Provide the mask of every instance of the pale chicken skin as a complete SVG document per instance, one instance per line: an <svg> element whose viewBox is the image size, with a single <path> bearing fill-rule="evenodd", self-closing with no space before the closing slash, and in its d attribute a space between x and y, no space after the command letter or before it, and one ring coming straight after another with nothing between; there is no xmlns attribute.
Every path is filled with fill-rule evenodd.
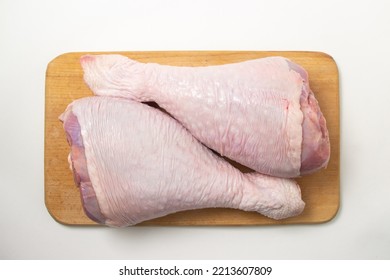
<svg viewBox="0 0 390 280"><path fill-rule="evenodd" d="M274 176L291 178L310 173L326 167L330 156L330 148L328 132L325 119L309 86L307 73L302 67L283 57L271 57L218 66L196 67L180 67L161 65L153 63L140 63L120 55L88 55L81 58L85 82L96 95L121 97L139 101L154 101L181 123L202 143L221 154L258 172Z"/></svg>
<svg viewBox="0 0 390 280"><path fill-rule="evenodd" d="M60 117L63 123L71 149L69 159L76 183L80 189L84 209L87 215L96 222L110 226L125 226L134 225L147 220L184 210L217 207L232 208L257 212L274 219L283 219L300 214L304 208L300 190L296 182L290 179L276 178L256 173L242 173L224 160L216 155L200 143L178 122L159 110L134 101L119 98L99 97L89 97L73 101Z"/></svg>

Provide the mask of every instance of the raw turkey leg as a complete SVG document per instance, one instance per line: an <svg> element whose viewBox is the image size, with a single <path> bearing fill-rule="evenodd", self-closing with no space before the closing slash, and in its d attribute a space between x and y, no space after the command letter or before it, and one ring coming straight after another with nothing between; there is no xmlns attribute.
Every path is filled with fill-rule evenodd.
<svg viewBox="0 0 390 280"><path fill-rule="evenodd" d="M175 120L159 110L130 100L106 97L90 97L73 101L61 116L71 150L69 159L76 183L80 188L84 210L89 217L97 222L111 226L128 226L147 220L184 210L214 207L236 208L247 211L256 211L274 219L282 219L300 214L304 207L299 187L293 180L270 177L256 173L242 173L202 145L183 127Z"/></svg>
<svg viewBox="0 0 390 280"><path fill-rule="evenodd" d="M95 94L128 98L138 101L154 101L180 122L200 141L217 152L259 172L280 177L294 177L316 171L327 165L330 153L329 139L325 119L320 110L318 103L309 87L307 73L302 67L283 57L271 57L224 65L203 67L177 67L160 65L152 63L140 63L120 55L102 55L94 56L88 55L81 58L85 81Z"/></svg>

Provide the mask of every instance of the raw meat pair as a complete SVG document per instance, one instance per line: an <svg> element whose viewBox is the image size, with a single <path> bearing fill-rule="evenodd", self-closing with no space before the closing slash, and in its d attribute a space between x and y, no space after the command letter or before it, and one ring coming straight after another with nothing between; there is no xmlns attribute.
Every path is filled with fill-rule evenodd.
<svg viewBox="0 0 390 280"><path fill-rule="evenodd" d="M258 212L271 218L281 219L300 214L304 207L299 187L293 180L277 177L294 177L315 171L327 165L330 151L326 122L309 87L307 73L301 67L282 57L273 57L219 66L197 67L177 67L140 63L119 55L82 56L81 62L84 70L84 79L94 93L101 96L81 99L71 103L61 117L71 146L70 161L76 181L80 188L84 208L89 217L100 223L113 226L133 225L146 220L183 210L212 207L227 207ZM202 145L198 140L219 153L253 169L257 172L243 174ZM153 100L175 118L141 103Z"/></svg>

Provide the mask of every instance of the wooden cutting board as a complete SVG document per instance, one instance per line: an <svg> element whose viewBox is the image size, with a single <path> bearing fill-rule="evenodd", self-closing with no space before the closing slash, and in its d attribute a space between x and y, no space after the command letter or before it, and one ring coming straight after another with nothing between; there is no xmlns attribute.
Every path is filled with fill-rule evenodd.
<svg viewBox="0 0 390 280"><path fill-rule="evenodd" d="M297 179L302 191L302 196L306 204L305 210L301 215L280 221L276 221L265 217L259 214L230 209L206 209L181 212L145 222L140 225L252 225L285 224L320 223L330 221L338 211L340 200L339 140L339 89L338 70L333 58L326 54L317 52L270 52L248 51L239 52L223 51L165 51L163 52L116 52L142 62L153 62L181 66L198 66L223 64L276 55L284 56L303 66L309 72L310 86L319 102L322 111L327 121L331 144L331 157L327 168L314 174ZM83 213L78 187L75 186L67 159L69 148L62 124L57 118L73 100L93 94L83 82L83 74L78 58L87 53L67 53L57 57L48 64L46 75L45 120L45 202L48 210L54 219L61 223L71 225L97 225ZM246 173L247 168L234 164Z"/></svg>

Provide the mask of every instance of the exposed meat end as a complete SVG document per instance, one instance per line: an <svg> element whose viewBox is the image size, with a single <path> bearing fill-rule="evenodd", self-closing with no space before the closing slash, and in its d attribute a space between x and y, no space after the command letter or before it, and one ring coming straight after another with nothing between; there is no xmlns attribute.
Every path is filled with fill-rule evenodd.
<svg viewBox="0 0 390 280"><path fill-rule="evenodd" d="M330 156L330 142L325 118L321 112L319 104L309 86L308 75L306 71L300 66L294 63L289 62L290 69L298 73L301 77L303 82L300 99L300 108L303 113L302 134L302 146L301 163L300 174L303 175L312 173L327 166Z"/></svg>
<svg viewBox="0 0 390 280"><path fill-rule="evenodd" d="M89 218L96 222L104 224L105 218L102 214L89 176L87 163L85 153L85 149L82 138L80 125L76 117L69 107L66 112L60 116L61 121L63 121L63 124L71 150L68 158L76 186L77 185L80 190L81 199L84 211Z"/></svg>

